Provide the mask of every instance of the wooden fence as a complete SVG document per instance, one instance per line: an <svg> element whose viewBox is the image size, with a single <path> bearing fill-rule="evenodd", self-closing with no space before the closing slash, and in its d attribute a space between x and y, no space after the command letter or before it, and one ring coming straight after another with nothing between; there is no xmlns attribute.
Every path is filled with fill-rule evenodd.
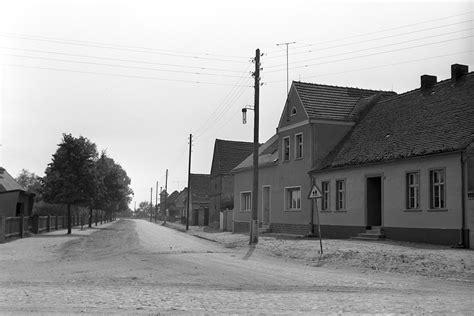
<svg viewBox="0 0 474 316"><path fill-rule="evenodd" d="M33 215L35 216L23 217L25 216L17 217L8 217L0 216L0 242L5 242L6 238L18 237L22 238L34 234L39 234L43 232L49 232L54 230L65 229L67 228L67 216L43 216ZM88 225L88 217L79 215L71 216L71 221L72 227ZM101 223L111 221L105 217L100 216L96 216L93 219L96 227L99 222Z"/></svg>

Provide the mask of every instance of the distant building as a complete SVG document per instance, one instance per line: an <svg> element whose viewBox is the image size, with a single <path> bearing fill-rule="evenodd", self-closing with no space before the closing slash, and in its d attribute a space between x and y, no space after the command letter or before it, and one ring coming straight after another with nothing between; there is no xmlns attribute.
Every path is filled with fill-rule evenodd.
<svg viewBox="0 0 474 316"><path fill-rule="evenodd" d="M209 199L210 175L206 174L190 174L190 186L191 190L190 215L189 213L190 218L189 225L200 226L209 226Z"/></svg>
<svg viewBox="0 0 474 316"><path fill-rule="evenodd" d="M233 209L234 205L234 186L233 175L231 174L231 170L244 160L247 156L251 154L253 150L253 142L245 142L216 139L214 147L214 150L210 176L210 197L209 214L210 226L218 227L219 221L219 216L220 212L226 209Z"/></svg>
<svg viewBox="0 0 474 316"><path fill-rule="evenodd" d="M32 215L32 211L34 202L35 193L27 192L26 189L16 182L14 178L3 168L0 167L0 216L11 217L19 216L23 215L28 216Z"/></svg>

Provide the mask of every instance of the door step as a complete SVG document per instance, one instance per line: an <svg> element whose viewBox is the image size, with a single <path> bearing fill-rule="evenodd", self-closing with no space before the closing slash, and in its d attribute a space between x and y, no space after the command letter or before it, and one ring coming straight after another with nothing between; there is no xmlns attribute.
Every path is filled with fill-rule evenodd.
<svg viewBox="0 0 474 316"><path fill-rule="evenodd" d="M379 226L372 226L371 228L366 230L367 231L363 233L359 233L357 237L351 237L351 239L372 241L383 240L385 239L385 234L384 236L383 229Z"/></svg>

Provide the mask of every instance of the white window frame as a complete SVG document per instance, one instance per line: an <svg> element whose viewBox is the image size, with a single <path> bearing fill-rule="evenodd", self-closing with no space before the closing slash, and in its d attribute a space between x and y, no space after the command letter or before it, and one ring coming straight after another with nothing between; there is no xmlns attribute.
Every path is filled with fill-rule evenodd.
<svg viewBox="0 0 474 316"><path fill-rule="evenodd" d="M250 191L244 191L240 192L240 211L243 212L251 212L252 208L252 192ZM244 201L244 196L249 196L248 203L249 201L248 205L246 205L247 199L246 197ZM245 207L248 206L248 208Z"/></svg>
<svg viewBox="0 0 474 316"><path fill-rule="evenodd" d="M291 157L290 144L290 136L285 136L287 137L283 137L282 150L282 161L290 161ZM285 156L286 152L286 148L288 148L288 159L284 159L286 158ZM285 141L288 140L288 146L285 145Z"/></svg>
<svg viewBox="0 0 474 316"><path fill-rule="evenodd" d="M322 211L326 211L330 210L330 181L328 180L321 182L321 192L322 196L321 203L321 209ZM325 190L324 185L325 184L327 184L327 190Z"/></svg>
<svg viewBox="0 0 474 316"><path fill-rule="evenodd" d="M446 209L446 171L443 167L429 170L430 192L430 209ZM442 174L442 181L438 175L438 181L435 181L435 174Z"/></svg>
<svg viewBox="0 0 474 316"><path fill-rule="evenodd" d="M406 172L406 208L411 210L414 209L420 209L420 172L418 171L408 171L410 172ZM411 180L413 179L414 181Z"/></svg>
<svg viewBox="0 0 474 316"><path fill-rule="evenodd" d="M295 134L295 159L302 159L303 157L303 133L299 133ZM301 136L301 142L300 144L297 140L298 136ZM299 157L298 152L299 148L301 148L301 154Z"/></svg>
<svg viewBox="0 0 474 316"><path fill-rule="evenodd" d="M301 211L301 205L302 201L301 196L301 186L294 186L290 187L285 187L284 192L284 210L287 211ZM293 202L292 191L299 191L299 200L297 199L294 205Z"/></svg>
<svg viewBox="0 0 474 316"><path fill-rule="evenodd" d="M336 201L335 209L338 211L342 211L346 209L346 180L344 179L336 179L336 187L335 194L336 192L335 203ZM338 184L342 182L342 188L339 188Z"/></svg>

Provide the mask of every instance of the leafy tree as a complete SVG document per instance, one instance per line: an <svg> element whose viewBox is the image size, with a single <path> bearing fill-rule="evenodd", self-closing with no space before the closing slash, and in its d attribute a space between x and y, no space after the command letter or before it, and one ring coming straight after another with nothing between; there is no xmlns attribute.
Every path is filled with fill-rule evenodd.
<svg viewBox="0 0 474 316"><path fill-rule="evenodd" d="M145 217L146 218L150 216L150 208L151 210L150 203L147 201L144 201L140 202L138 207L136 211L135 212L135 216L141 218Z"/></svg>
<svg viewBox="0 0 474 316"><path fill-rule="evenodd" d="M41 179L36 174L25 169L22 169L19 174L15 179L16 181L28 191L38 194L40 192L41 188Z"/></svg>
<svg viewBox="0 0 474 316"><path fill-rule="evenodd" d="M62 203L67 205L68 213L68 234L71 234L71 205L83 205L87 204L95 193L97 187L95 171L95 161L98 155L96 145L83 136L76 138L69 134L63 134L63 138L55 154L53 154L52 161L46 169L45 176L42 180L43 184L43 197L46 202L55 203Z"/></svg>

